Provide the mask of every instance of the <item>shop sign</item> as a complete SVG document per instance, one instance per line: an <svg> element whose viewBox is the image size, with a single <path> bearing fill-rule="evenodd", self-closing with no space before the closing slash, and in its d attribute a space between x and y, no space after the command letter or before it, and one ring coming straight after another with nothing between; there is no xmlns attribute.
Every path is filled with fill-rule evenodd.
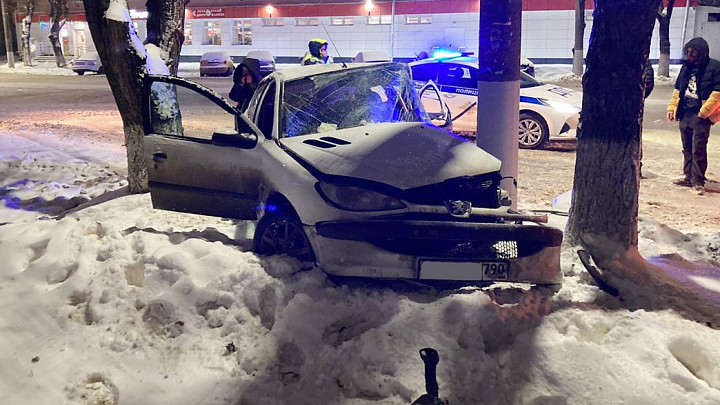
<svg viewBox="0 0 720 405"><path fill-rule="evenodd" d="M199 8L197 9L193 9L191 10L193 18L206 18L221 17L225 17L225 8Z"/></svg>

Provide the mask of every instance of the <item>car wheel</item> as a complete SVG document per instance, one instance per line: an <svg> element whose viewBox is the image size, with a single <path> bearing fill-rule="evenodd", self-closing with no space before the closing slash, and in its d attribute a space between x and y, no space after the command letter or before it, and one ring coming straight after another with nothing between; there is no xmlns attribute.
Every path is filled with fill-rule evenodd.
<svg viewBox="0 0 720 405"><path fill-rule="evenodd" d="M253 246L253 250L257 253L265 255L287 255L296 258L301 261L306 262L314 261L314 254L308 238L305 233L302 225L296 215L285 213L281 211L266 214L259 222L255 231Z"/></svg>
<svg viewBox="0 0 720 405"><path fill-rule="evenodd" d="M84 75L85 72L83 71L77 71L76 73L79 75Z"/></svg>
<svg viewBox="0 0 720 405"><path fill-rule="evenodd" d="M519 147L525 149L533 149L541 147L547 140L549 131L546 122L537 114L524 112L519 115L519 131L518 135L519 139Z"/></svg>
<svg viewBox="0 0 720 405"><path fill-rule="evenodd" d="M100 66L96 73L99 75L104 74L105 74L104 69L105 68L101 66L101 68Z"/></svg>

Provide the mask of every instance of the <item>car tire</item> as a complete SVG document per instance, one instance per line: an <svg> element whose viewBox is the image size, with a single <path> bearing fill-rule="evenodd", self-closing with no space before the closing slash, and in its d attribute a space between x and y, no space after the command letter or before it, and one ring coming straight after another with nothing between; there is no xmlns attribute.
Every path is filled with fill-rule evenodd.
<svg viewBox="0 0 720 405"><path fill-rule="evenodd" d="M267 213L258 223L255 231L253 243L253 249L256 253L264 255L288 255L304 262L315 262L315 257L308 238L299 219L291 209L282 209L280 208L276 211Z"/></svg>
<svg viewBox="0 0 720 405"><path fill-rule="evenodd" d="M100 75L105 74L104 67L100 66L96 73L96 74Z"/></svg>
<svg viewBox="0 0 720 405"><path fill-rule="evenodd" d="M547 140L549 136L549 132L548 127L544 119L537 114L528 112L522 112L519 117L519 130L518 134L519 142L519 147L522 149L536 149L541 147Z"/></svg>
<svg viewBox="0 0 720 405"><path fill-rule="evenodd" d="M83 71L77 71L76 73L79 75L84 75L85 72Z"/></svg>

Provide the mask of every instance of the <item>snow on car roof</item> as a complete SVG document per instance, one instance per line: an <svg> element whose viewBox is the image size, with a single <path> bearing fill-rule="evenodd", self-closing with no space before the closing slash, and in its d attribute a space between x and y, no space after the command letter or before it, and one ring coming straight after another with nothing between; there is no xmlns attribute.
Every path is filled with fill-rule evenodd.
<svg viewBox="0 0 720 405"><path fill-rule="evenodd" d="M277 71L272 74L277 80L288 81L331 72L353 69L359 69L367 67L376 67L384 63L351 63L345 64L346 68L340 63L335 64L315 65L304 66L300 66L284 69Z"/></svg>

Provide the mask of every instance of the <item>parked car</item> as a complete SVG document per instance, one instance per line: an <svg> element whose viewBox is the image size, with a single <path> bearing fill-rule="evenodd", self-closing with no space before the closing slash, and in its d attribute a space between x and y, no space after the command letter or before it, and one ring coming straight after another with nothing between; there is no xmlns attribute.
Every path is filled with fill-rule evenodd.
<svg viewBox="0 0 720 405"><path fill-rule="evenodd" d="M271 52L264 50L254 50L247 53L246 58L253 58L258 60L260 65L260 73L261 77L265 77L276 70L276 66L274 58Z"/></svg>
<svg viewBox="0 0 720 405"><path fill-rule="evenodd" d="M79 75L82 75L86 72L94 72L100 74L104 74L103 69L101 61L98 52L87 52L72 62L72 70Z"/></svg>
<svg viewBox="0 0 720 405"><path fill-rule="evenodd" d="M353 60L354 63L359 63L364 62L369 63L388 62L392 62L390 55L383 51L362 51L357 54Z"/></svg>
<svg viewBox="0 0 720 405"><path fill-rule="evenodd" d="M561 283L560 256L561 231L538 223L539 219L510 210L506 192L500 190L500 161L466 140L429 123L428 116L413 86L407 64L384 63L380 64L316 65L278 70L262 80L245 113L240 112L217 93L195 83L175 77L153 76L146 77L143 116L145 132L144 147L154 208L258 221L254 236L254 250L261 254L285 254L316 264L330 275L423 280L507 281L550 284Z"/></svg>
<svg viewBox="0 0 720 405"><path fill-rule="evenodd" d="M200 76L222 75L229 76L233 74L235 69L234 64L228 53L223 51L215 51L211 52L207 52L202 55L200 62Z"/></svg>
<svg viewBox="0 0 720 405"><path fill-rule="evenodd" d="M521 71L520 98L519 147L524 148L539 148L549 139L566 139L574 137L578 123L582 102L582 93L577 91L553 85L548 85ZM475 136L477 129L478 61L476 57L463 56L447 58L431 58L409 63L416 88L421 88L430 80L439 86L443 99L450 109L454 132Z"/></svg>

